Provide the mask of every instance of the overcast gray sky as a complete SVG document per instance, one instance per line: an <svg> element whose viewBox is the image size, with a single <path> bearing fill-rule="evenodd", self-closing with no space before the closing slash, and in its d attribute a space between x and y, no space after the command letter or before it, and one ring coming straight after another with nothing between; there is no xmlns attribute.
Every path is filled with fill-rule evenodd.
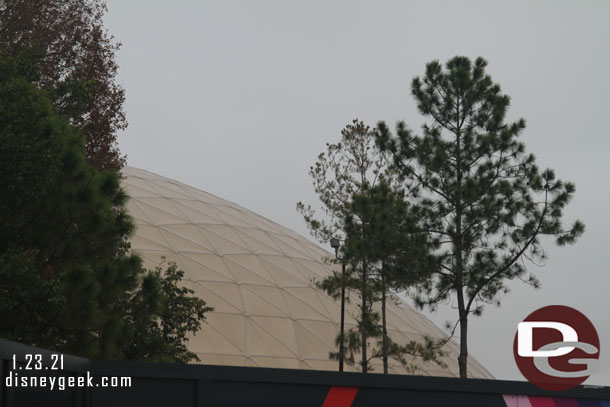
<svg viewBox="0 0 610 407"><path fill-rule="evenodd" d="M384 119L392 126L402 119L417 131L423 122L409 92L412 77L423 74L426 63L436 58L444 62L453 55L482 56L489 61L488 72L512 99L509 119L524 117L528 125L523 137L528 150L536 154L540 166L554 168L560 178L576 182L575 200L568 207L566 220L584 220L587 230L576 245L559 249L547 244L548 262L535 270L543 284L539 291L515 282L500 308L487 308L483 316L470 320L469 351L499 379L523 380L512 357L512 343L517 323L542 305L561 304L575 307L589 317L597 328L601 343L601 372L591 377L586 383L610 385L610 325L608 291L610 283L609 147L608 124L610 105L610 1L600 1L303 1L195 1L109 0L105 26L124 45L118 56L120 67L119 81L126 89L129 126L119 137L121 150L128 155L128 164L169 177L233 201L308 237L305 225L295 208L296 201L317 202L307 171L327 142L337 142L341 128L356 117L372 125ZM428 316L440 325L457 314L449 305Z"/></svg>

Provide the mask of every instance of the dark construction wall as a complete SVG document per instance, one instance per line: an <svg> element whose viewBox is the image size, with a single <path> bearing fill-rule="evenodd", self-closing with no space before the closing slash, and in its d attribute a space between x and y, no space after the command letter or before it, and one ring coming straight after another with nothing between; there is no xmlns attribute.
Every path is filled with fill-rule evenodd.
<svg viewBox="0 0 610 407"><path fill-rule="evenodd" d="M542 391L525 382L515 382L471 379L465 380L435 377L347 373L279 369L102 361L94 361L68 355L63 356L63 369L52 370L53 364L59 369L59 356L52 352L0 339L0 407L27 406L170 406L174 407L189 406L247 406L286 407L291 406L320 407L409 406L505 407L522 406L610 406L610 388L579 387L568 392L554 393ZM102 376L131 377L131 387L121 388L101 387ZM45 376L45 388L27 388L14 385L24 378L29 379L36 375L38 383ZM83 377L85 382L88 374L93 387L67 388L69 377ZM48 390L53 379L56 387L62 379L66 387L62 390Z"/></svg>

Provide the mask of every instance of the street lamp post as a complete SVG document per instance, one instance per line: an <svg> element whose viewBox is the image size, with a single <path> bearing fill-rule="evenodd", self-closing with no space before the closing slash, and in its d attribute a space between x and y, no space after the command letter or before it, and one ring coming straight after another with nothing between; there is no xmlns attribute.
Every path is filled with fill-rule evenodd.
<svg viewBox="0 0 610 407"><path fill-rule="evenodd" d="M341 260L342 265L341 280L341 308L340 331L340 337L339 360L339 371L343 373L344 359L344 326L345 304L345 263L344 258L339 258L338 253L340 245L339 239L331 238L330 243L331 247L335 249L336 258Z"/></svg>

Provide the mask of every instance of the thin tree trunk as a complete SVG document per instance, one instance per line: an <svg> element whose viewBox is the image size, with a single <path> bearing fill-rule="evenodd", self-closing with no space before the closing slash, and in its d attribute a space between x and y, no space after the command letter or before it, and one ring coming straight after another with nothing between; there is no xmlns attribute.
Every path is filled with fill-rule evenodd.
<svg viewBox="0 0 610 407"><path fill-rule="evenodd" d="M383 366L384 374L388 374L388 339L387 335L386 312L386 296L385 275L385 271L382 263L381 283L382 281L382 325L383 337L382 341L383 362Z"/></svg>
<svg viewBox="0 0 610 407"><path fill-rule="evenodd" d="M362 280L362 293L361 316L361 339L362 343L361 347L362 357L362 373L367 373L368 362L367 355L367 334L366 329L367 319L367 310L366 312L367 304L367 265L366 260L363 261Z"/></svg>
<svg viewBox="0 0 610 407"><path fill-rule="evenodd" d="M458 359L459 366L460 378L467 379L467 361L468 355L467 338L468 322L468 318L467 314L465 310L465 304L463 292L460 288L457 293L458 299L458 303L460 330L460 351Z"/></svg>
<svg viewBox="0 0 610 407"><path fill-rule="evenodd" d="M458 207L456 218L458 218L456 226L457 237L457 241L455 245L455 258L456 263L455 267L456 277L456 289L457 295L460 330L460 351L458 359L459 366L460 378L467 379L467 359L468 355L467 340L468 316L466 309L463 286L463 261L461 235L461 210L459 206Z"/></svg>
<svg viewBox="0 0 610 407"><path fill-rule="evenodd" d="M461 139L460 110L460 100L458 95L456 110L457 108L456 139L456 175L457 181L455 203L456 212L455 223L454 254L455 258L456 289L457 293L460 329L460 351L458 359L460 375L460 378L467 378L467 358L468 356L467 343L468 314L466 310L463 287L464 285L463 243L462 228L462 191L461 187L462 181Z"/></svg>
<svg viewBox="0 0 610 407"><path fill-rule="evenodd" d="M339 349L340 353L339 366L339 371L342 372L344 371L345 345L345 323L344 325L345 317L345 258L343 258L342 261L341 287L341 309L340 332L340 338L341 340Z"/></svg>

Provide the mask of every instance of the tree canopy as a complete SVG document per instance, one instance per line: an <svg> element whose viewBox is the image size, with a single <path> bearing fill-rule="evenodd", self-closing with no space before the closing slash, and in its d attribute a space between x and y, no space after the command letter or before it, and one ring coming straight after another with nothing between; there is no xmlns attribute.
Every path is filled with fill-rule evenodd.
<svg viewBox="0 0 610 407"><path fill-rule="evenodd" d="M574 184L559 180L552 169L540 170L536 164L534 155L525 152L525 145L519 138L526 127L523 118L509 124L504 121L511 100L485 72L487 62L479 57L473 63L466 57L458 56L448 60L444 68L437 60L427 64L425 76L413 78L411 91L420 112L430 120L422 126L421 135L416 135L402 122L398 123L394 137L382 121L378 126L378 144L382 150L392 155L394 168L400 173L425 230L439 247L436 252L440 267L426 283L420 286L417 304L432 306L456 296L460 331L460 377L467 377L467 356L468 318L470 314L479 315L485 303L500 303L500 295L508 290L505 282L519 277L535 287L539 282L531 273L526 280L526 260L539 261L545 258L541 237L547 235L554 237L558 245L572 243L584 232L584 225L578 221L567 227L563 223L563 211L575 192Z"/></svg>
<svg viewBox="0 0 610 407"><path fill-rule="evenodd" d="M186 333L197 331L207 308L204 301L191 297L192 290L178 287L183 274L171 264L166 272L145 270L138 255L131 254L128 239L135 228L124 206L128 198L120 185L120 173L113 171L100 172L85 160L83 138L79 130L56 112L49 95L53 91L40 89L38 82L39 53L29 50L14 56L0 55L0 193L0 313L9 317L0 319L0 335L20 342L95 358L188 361L196 356L185 349Z"/></svg>
<svg viewBox="0 0 610 407"><path fill-rule="evenodd" d="M322 204L323 219L318 217L312 207L299 202L296 209L303 215L310 232L320 241L326 244L332 238L345 240L345 221L351 212L351 201L354 195L362 192L389 176L387 171L389 162L386 155L380 154L375 145L374 130L359 120L354 120L341 131L341 142L333 144L327 143L325 152L321 153L309 173L313 180L314 188ZM360 315L356 318L358 322L358 332L349 332L342 339L340 333L338 340L346 342L345 347L350 355L343 355L348 363L353 363L353 355L360 347L362 372L366 372L370 363L367 354L368 338L377 336L379 331L376 325L376 315L372 310L373 298L372 291L367 289L370 284L368 276L368 267L366 260L358 263L359 271L354 275L354 268L350 268L345 276L336 273L317 284L335 298L343 287L349 287L360 294ZM343 246L343 261L347 261ZM331 353L331 359L341 355Z"/></svg>
<svg viewBox="0 0 610 407"><path fill-rule="evenodd" d="M354 270L350 276L350 288L358 290L359 295L368 299L363 304L358 322L362 331L366 332L369 338L380 337L378 348L371 350L369 359L382 358L384 373L388 374L388 358L393 358L401 363L409 371L417 372L417 365L407 358L406 354L444 365L440 358L445 354L440 349L445 342L425 337L423 343L413 340L405 344L396 343L389 337L387 328L386 307L394 293L406 290L428 277L436 265L429 251L433 248L428 239L428 235L420 229L417 217L406 200L402 191L393 189L384 181L375 186L354 194L350 206L350 212L345 219L345 255ZM374 304L381 302L381 315L373 311ZM362 355L367 355L367 350L360 341Z"/></svg>
<svg viewBox="0 0 610 407"><path fill-rule="evenodd" d="M118 67L115 55L120 46L104 29L102 19L106 9L105 0L4 0L0 6L0 50L9 55L15 55L34 46L42 55L36 85L48 91L47 95L59 113L69 118L72 125L77 126L85 137L85 158L99 170L121 169L125 162L125 157L120 154L117 143L117 132L125 128L127 123L123 106L125 99L125 91L116 81Z"/></svg>
<svg viewBox="0 0 610 407"><path fill-rule="evenodd" d="M416 223L401 192L396 189L398 180L390 165L390 155L378 149L375 143L375 130L357 119L342 130L340 142L326 145L326 151L320 154L310 173L316 191L322 204L322 218L311 207L298 202L297 208L302 214L311 232L319 241L326 243L332 238L343 241L340 261L348 265L345 275L336 271L330 276L317 282L318 286L337 299L344 288L360 297L358 315L354 316L358 323L357 329L346 332L344 337L338 336L336 345L344 344L345 355L334 352L329 353L332 360L343 356L348 364L355 363L356 354L360 355L360 364L363 372L368 372L371 358L382 358L386 373L389 356L401 362L412 371L415 365L405 360L405 354L437 361L442 352L432 347L435 342L400 344L391 343L387 334L385 311L386 298L391 292L403 289L414 281L414 275L423 269L416 266L428 251L426 235L416 233ZM368 342L380 338L382 344L377 348ZM380 302L382 306L381 316L373 307Z"/></svg>

